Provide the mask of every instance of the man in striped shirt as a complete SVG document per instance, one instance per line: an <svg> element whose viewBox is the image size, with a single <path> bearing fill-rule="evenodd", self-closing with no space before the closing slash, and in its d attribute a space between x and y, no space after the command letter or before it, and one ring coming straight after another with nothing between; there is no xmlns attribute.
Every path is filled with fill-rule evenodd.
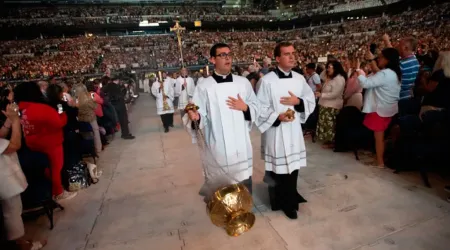
<svg viewBox="0 0 450 250"><path fill-rule="evenodd" d="M420 65L414 53L416 49L417 45L417 39L410 37L401 39L399 43L397 48L401 57L400 66L402 74L400 95L399 97L400 99L398 104L399 108L399 115L401 116L414 113L414 109L413 90L417 76L419 71ZM383 38L386 47L392 47L390 42L389 37L386 33Z"/></svg>

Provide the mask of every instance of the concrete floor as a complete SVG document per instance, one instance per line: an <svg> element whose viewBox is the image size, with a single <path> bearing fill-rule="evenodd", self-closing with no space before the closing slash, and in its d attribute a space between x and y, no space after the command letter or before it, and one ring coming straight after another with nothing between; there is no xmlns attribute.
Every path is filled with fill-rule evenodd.
<svg viewBox="0 0 450 250"><path fill-rule="evenodd" d="M267 205L268 201L266 185L262 183L264 165L259 156L260 135L256 130L252 134L255 161L254 174L254 201L258 211L256 224L251 231L237 238L228 237L224 231L211 223L205 212L205 206L198 192L203 180L198 150L182 127L179 115L175 116L176 127L167 134L162 133L160 118L155 113L155 106L152 98L142 94L131 115L132 129L137 139L129 142L118 138L102 153L98 166L103 169L103 175L100 182L80 192L74 199L64 202L65 211L55 213L55 227L51 232L45 216L27 223L27 234L34 238L49 238L48 250L72 250L91 249L114 250L148 249L161 250L248 250L252 249L265 250L335 249L340 250L358 249L365 250L392 250L396 249L419 250L450 249L450 204L444 201L445 194L442 190L443 181L437 177L431 179L433 189L424 188L416 173L396 175L387 170L379 170L367 167L356 161L351 154L337 153L322 149L318 143L307 142L308 167L300 170L297 190L310 202L301 205L298 220L290 221L280 212L271 212Z"/></svg>

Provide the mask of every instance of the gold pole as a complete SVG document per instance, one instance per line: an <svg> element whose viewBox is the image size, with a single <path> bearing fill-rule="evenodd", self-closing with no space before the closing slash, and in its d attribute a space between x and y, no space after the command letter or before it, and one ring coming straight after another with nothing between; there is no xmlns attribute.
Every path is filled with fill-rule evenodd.
<svg viewBox="0 0 450 250"><path fill-rule="evenodd" d="M181 62L181 66L184 67L184 62L182 48L181 32L185 30L185 28L181 26L180 27L179 21L176 21L176 23L174 27L170 28L170 32L171 31L175 32L177 36L178 44L180 52Z"/></svg>

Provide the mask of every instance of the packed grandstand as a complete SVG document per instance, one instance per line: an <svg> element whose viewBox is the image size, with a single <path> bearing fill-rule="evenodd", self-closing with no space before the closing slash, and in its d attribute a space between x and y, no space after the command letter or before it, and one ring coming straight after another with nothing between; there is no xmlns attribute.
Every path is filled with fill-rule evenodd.
<svg viewBox="0 0 450 250"><path fill-rule="evenodd" d="M39 79L54 76L58 77L103 72L107 67L111 70L143 70L179 68L181 64L176 36L169 30L177 19L187 30L182 34L184 61L187 66L201 66L207 64L209 47L216 42L225 42L231 45L235 55L234 62L241 65L251 64L254 59L261 61L273 57L272 51L275 43L282 40L294 42L299 54L299 64L314 62L330 54L344 60L364 55L369 44L377 42L382 49L381 36L387 32L395 42L399 37L412 36L419 38L419 53L450 49L449 2L436 0L434 4L425 4L421 1L339 0L325 2L317 0L301 1L293 5L280 5L272 9L249 5L232 8L221 3L157 4L120 5L116 3L108 5L83 4L21 5L6 3L0 12L0 27L1 31L0 54L1 80Z"/></svg>

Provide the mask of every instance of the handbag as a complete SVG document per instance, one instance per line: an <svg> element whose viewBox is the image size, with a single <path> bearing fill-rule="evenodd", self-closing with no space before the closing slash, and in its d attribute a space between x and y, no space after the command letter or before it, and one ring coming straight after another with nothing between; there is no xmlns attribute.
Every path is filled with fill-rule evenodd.
<svg viewBox="0 0 450 250"><path fill-rule="evenodd" d="M83 161L81 161L76 164L70 167L71 168L64 169L66 189L71 192L75 192L88 187L92 184L92 180L86 163Z"/></svg>

